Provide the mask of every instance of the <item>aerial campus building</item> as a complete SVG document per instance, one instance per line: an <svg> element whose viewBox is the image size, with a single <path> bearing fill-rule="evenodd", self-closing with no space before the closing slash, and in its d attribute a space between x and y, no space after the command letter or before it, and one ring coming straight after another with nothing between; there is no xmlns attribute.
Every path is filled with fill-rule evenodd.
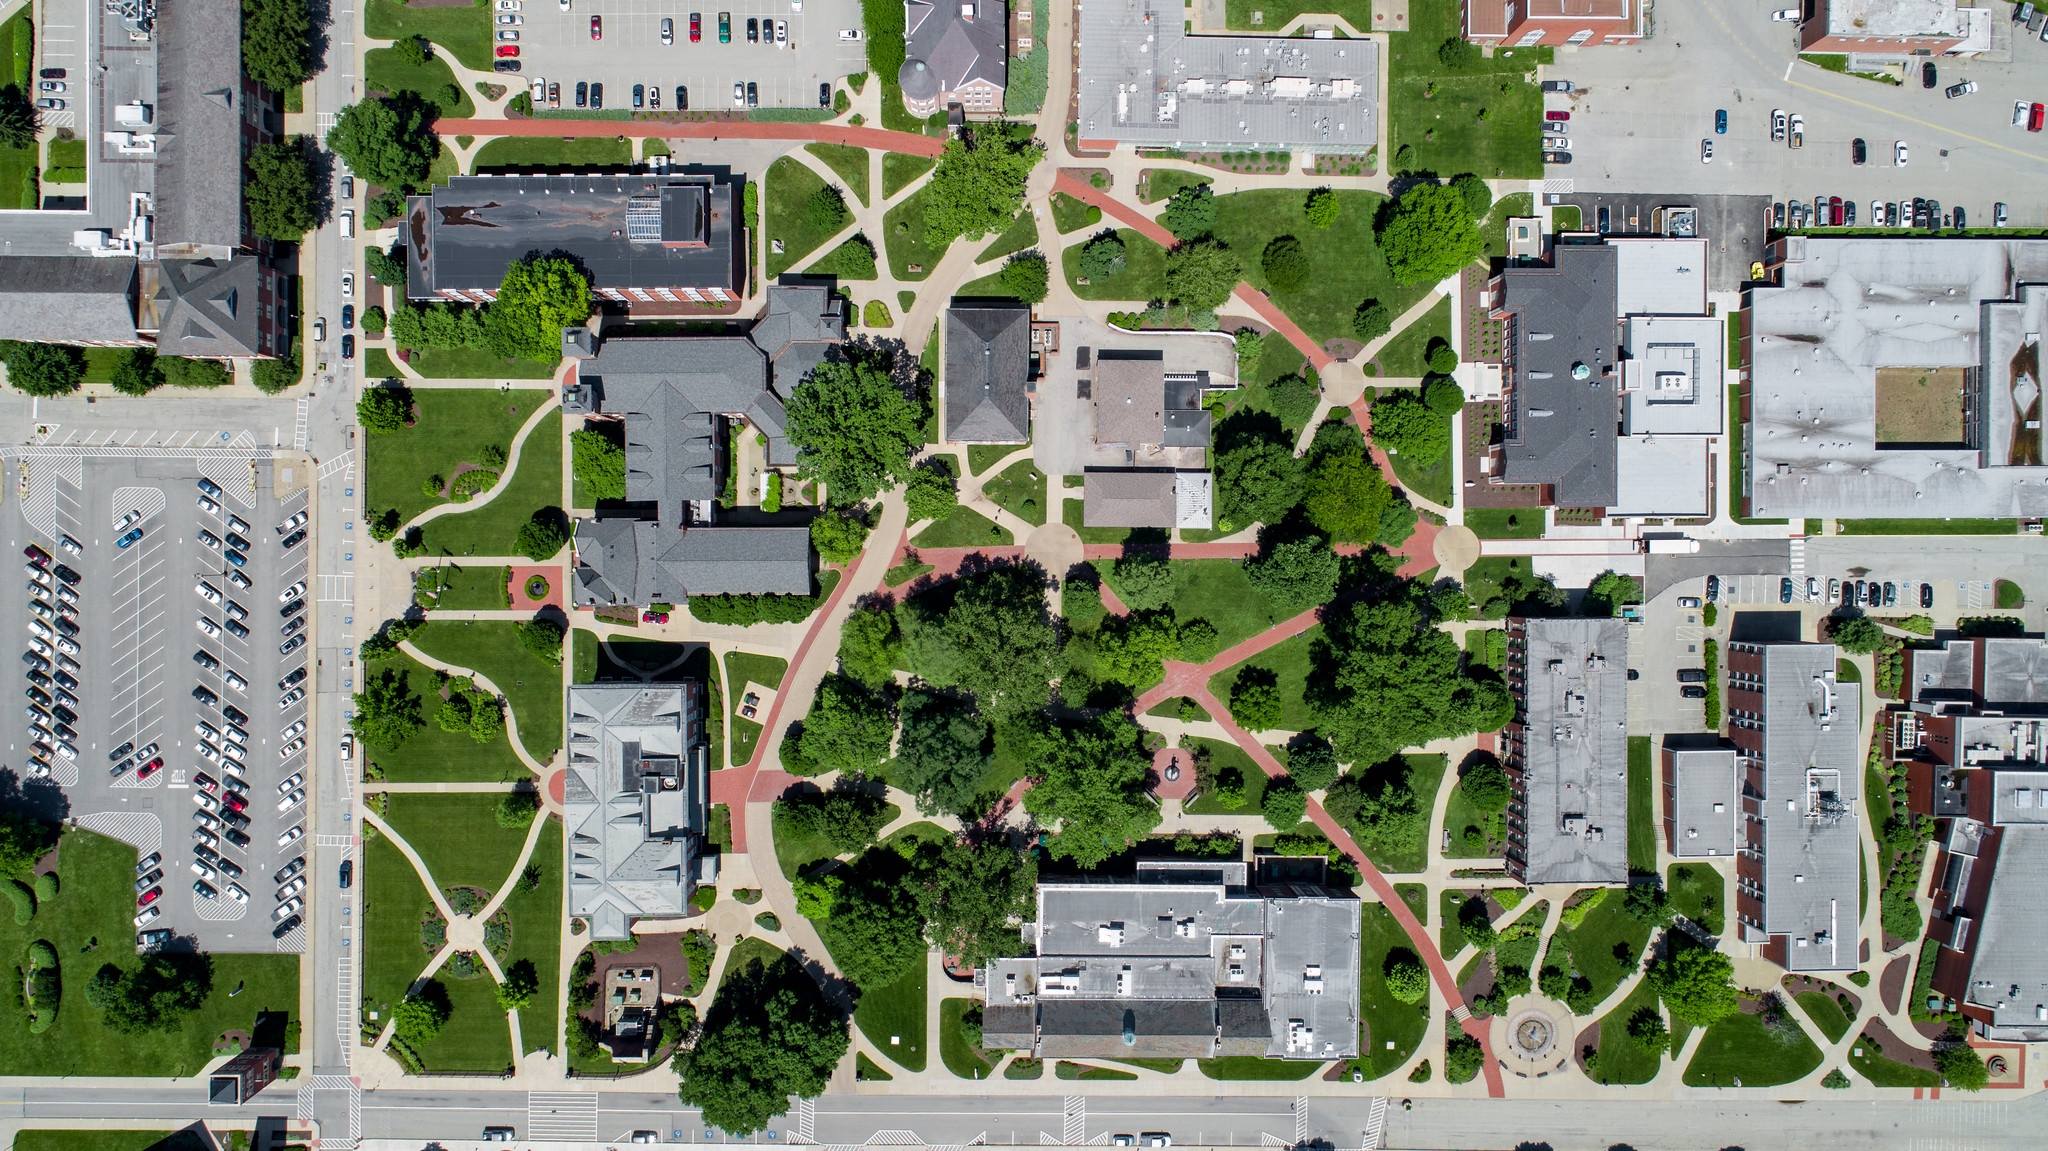
<svg viewBox="0 0 2048 1151"><path fill-rule="evenodd" d="M905 60L897 75L904 105L913 115L928 116L955 107L963 114L1000 114L1006 86L1010 17L1003 0L904 0Z"/></svg>
<svg viewBox="0 0 2048 1151"><path fill-rule="evenodd" d="M1627 626L1621 619L1534 618L1516 617L1509 619L1507 681L1516 703L1516 713L1501 735L1501 756L1513 789L1506 860L1509 873L1524 883L1625 884L1627 880Z"/></svg>
<svg viewBox="0 0 2048 1151"><path fill-rule="evenodd" d="M591 940L629 940L635 920L677 918L689 914L708 820L708 770L703 687L693 680L675 683L587 684L570 688L567 707L569 761L565 775L563 803L569 855L569 914L588 922Z"/></svg>
<svg viewBox="0 0 2048 1151"><path fill-rule="evenodd" d="M2041 419L2041 333L2048 330L2048 241L1992 238L1833 238L1791 236L1772 242L1766 258L1772 283L1750 289L1747 340L1750 369L1742 398L1746 462L1741 502L1753 517L1834 518L2040 517L2048 514L2048 479Z"/></svg>
<svg viewBox="0 0 2048 1151"><path fill-rule="evenodd" d="M1323 1060L1355 1056L1359 1050L1360 906L1350 892L1299 879L1254 877L1247 861L1187 862L1146 860L1130 880L1075 880L1039 884L1036 919L1023 930L1032 955L994 960L975 975L985 995L983 1022L985 1045L1025 1051L1038 1058L1201 1058L1234 1055Z"/></svg>
<svg viewBox="0 0 2048 1151"><path fill-rule="evenodd" d="M1466 38L1484 45L1517 48L1541 45L1568 46L1636 43L1647 35L1649 3L1645 0L1463 0L1463 32Z"/></svg>
<svg viewBox="0 0 2048 1151"><path fill-rule="evenodd" d="M1104 0L1081 6L1078 24L1080 51L1077 91L1080 147L1106 150L1120 143L1191 150L1291 149L1322 153L1362 154L1378 143L1380 50L1374 41L1249 35L1194 35L1185 30L1183 7L1154 0Z"/></svg>

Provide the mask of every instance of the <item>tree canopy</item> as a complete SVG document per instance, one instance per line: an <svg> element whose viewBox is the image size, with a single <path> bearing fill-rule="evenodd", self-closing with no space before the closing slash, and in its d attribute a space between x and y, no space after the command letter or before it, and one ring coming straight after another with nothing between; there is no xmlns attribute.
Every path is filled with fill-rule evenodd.
<svg viewBox="0 0 2048 1151"><path fill-rule="evenodd" d="M1389 306L1377 299L1364 301L1354 313L1352 324L1354 332L1358 339L1367 343L1386 335L1390 331L1393 318Z"/></svg>
<svg viewBox="0 0 2048 1151"><path fill-rule="evenodd" d="M414 398L410 389L402 385L369 388L364 390L357 403L358 424L372 435L400 431L412 417Z"/></svg>
<svg viewBox="0 0 2048 1151"><path fill-rule="evenodd" d="M11 811L0 813L0 876L20 878L31 874L38 860L57 844L57 828L24 812Z"/></svg>
<svg viewBox="0 0 2048 1151"><path fill-rule="evenodd" d="M367 99L345 107L326 137L327 147L340 156L356 176L389 189L408 189L425 185L433 161L440 152L440 143L432 128L432 108L412 93L402 93L397 96Z"/></svg>
<svg viewBox="0 0 2048 1151"><path fill-rule="evenodd" d="M914 892L893 873L878 873L857 860L852 877L835 897L832 915L817 924L839 971L868 992L889 986L923 962L927 949L923 936L925 926Z"/></svg>
<svg viewBox="0 0 2048 1151"><path fill-rule="evenodd" d="M1319 229L1326 229L1332 226L1339 217L1341 205L1334 191L1325 187L1312 190L1304 202L1304 211L1309 224Z"/></svg>
<svg viewBox="0 0 2048 1151"><path fill-rule="evenodd" d="M1455 274L1485 250L1464 196L1457 189L1444 185L1425 183L1409 188L1392 207L1378 231L1378 241L1398 284L1412 284L1437 281Z"/></svg>
<svg viewBox="0 0 2048 1151"><path fill-rule="evenodd" d="M820 364L799 384L789 402L787 433L804 476L825 483L829 498L836 503L851 503L872 498L883 488L909 479L911 455L923 445L928 406L925 378L913 365L900 364L895 348L863 343L848 343L844 359Z"/></svg>
<svg viewBox="0 0 2048 1151"><path fill-rule="evenodd" d="M85 365L83 355L77 348L65 345L8 340L0 340L0 360L7 368L8 384L31 396L58 396L76 391L83 376Z"/></svg>
<svg viewBox="0 0 2048 1151"><path fill-rule="evenodd" d="M1739 1004L1732 963L1726 955L1703 947L1682 945L1667 958L1653 961L1646 970L1647 980L1663 999L1673 1018L1701 1026L1707 1026L1737 1012Z"/></svg>
<svg viewBox="0 0 2048 1151"><path fill-rule="evenodd" d="M579 430L571 433L572 469L575 479L583 485L585 497L593 501L622 500L626 494L624 451L620 445L600 430Z"/></svg>
<svg viewBox="0 0 2048 1151"><path fill-rule="evenodd" d="M958 509L959 501L956 480L951 470L936 459L910 469L905 492L906 505L910 522L944 519Z"/></svg>
<svg viewBox="0 0 2048 1151"><path fill-rule="evenodd" d="M1371 543L1377 537L1383 515L1394 501L1393 490L1353 429L1345 425L1333 425L1343 433L1324 444L1313 454L1302 483L1304 512L1315 526L1335 540L1352 543Z"/></svg>
<svg viewBox="0 0 2048 1151"><path fill-rule="evenodd" d="M1310 263L1307 251L1298 239L1290 235L1276 237L1268 243L1261 256L1262 269L1270 287L1275 292L1294 293L1307 284L1310 274Z"/></svg>
<svg viewBox="0 0 2048 1151"><path fill-rule="evenodd" d="M1111 571L1112 583L1119 598L1129 610L1140 612L1154 611L1166 606L1173 598L1176 582L1174 571L1164 556L1151 551L1128 551L1114 561Z"/></svg>
<svg viewBox="0 0 2048 1151"><path fill-rule="evenodd" d="M1202 183L1183 186L1172 195L1160 217L1160 222L1180 240L1191 240L1208 234L1213 230L1217 213L1217 208L1213 191L1207 181Z"/></svg>
<svg viewBox="0 0 2048 1151"><path fill-rule="evenodd" d="M253 231L272 240L298 242L315 226L316 189L307 137L297 136L256 147L247 160L248 177L242 188Z"/></svg>
<svg viewBox="0 0 2048 1151"><path fill-rule="evenodd" d="M1409 457L1415 464L1427 465L1448 452L1450 441L1450 427L1444 415L1430 407L1417 391L1404 389L1384 395L1371 405L1371 438L1376 445Z"/></svg>
<svg viewBox="0 0 2048 1151"><path fill-rule="evenodd" d="M1271 524L1281 522L1301 499L1302 462L1282 438L1284 433L1277 421L1254 412L1229 418L1217 427L1216 500L1221 522L1236 530L1257 523Z"/></svg>
<svg viewBox="0 0 2048 1151"><path fill-rule="evenodd" d="M821 772L837 771L855 773L872 772L888 760L893 726L886 703L847 677L832 674L823 679L803 724L800 751Z"/></svg>
<svg viewBox="0 0 2048 1151"><path fill-rule="evenodd" d="M902 658L901 638L894 613L886 607L856 609L847 618L841 630L839 657L842 673L869 688L880 688L892 679L895 666ZM907 699L904 708L911 706Z"/></svg>
<svg viewBox="0 0 2048 1151"><path fill-rule="evenodd" d="M310 8L306 0L242 0L242 69L245 75L272 90L281 93L311 78L308 47L313 38Z"/></svg>
<svg viewBox="0 0 2048 1151"><path fill-rule="evenodd" d="M1167 253L1165 264L1165 285L1168 299L1192 309L1214 310L1228 300L1242 277L1242 267L1236 255L1219 240L1211 236L1178 244Z"/></svg>
<svg viewBox="0 0 2048 1151"><path fill-rule="evenodd" d="M1001 122L976 124L949 140L924 190L927 242L941 246L961 237L976 238L1004 228L1023 206L1026 178L1044 153L1027 124Z"/></svg>
<svg viewBox="0 0 2048 1151"><path fill-rule="evenodd" d="M1035 304L1042 303L1049 292L1050 274L1048 262L1043 253L1033 249L1012 255L1004 265L999 276L1004 291L1027 303Z"/></svg>
<svg viewBox="0 0 2048 1151"><path fill-rule="evenodd" d="M98 988L88 987L87 998L104 1009L107 1023L116 1030L128 1034L169 1031L182 1025L186 1018L203 1004L212 990L213 960L207 955L157 952L143 956L133 972L108 963L95 977Z"/></svg>
<svg viewBox="0 0 2048 1151"><path fill-rule="evenodd" d="M915 797L919 811L926 815L968 813L991 765L988 724L959 702L915 688L906 694L900 707L901 725L898 754L889 771L894 784Z"/></svg>
<svg viewBox="0 0 2048 1151"><path fill-rule="evenodd" d="M1079 265L1080 275L1092 283L1106 280L1123 270L1127 261L1127 246L1117 229L1107 229L1085 242L1081 249Z"/></svg>
<svg viewBox="0 0 2048 1151"><path fill-rule="evenodd" d="M1053 857L1069 859L1079 868L1091 868L1131 847L1160 821L1159 811L1147 795L1151 757L1144 750L1140 730L1125 715L1114 713L1073 725L1055 725L1037 742L1043 765L1043 778L1025 793L1025 807L1044 824L1059 826L1046 848Z"/></svg>
<svg viewBox="0 0 2048 1151"><path fill-rule="evenodd" d="M1485 180L1474 174L1466 173L1453 178L1450 185L1463 199L1473 220L1483 219L1492 207L1492 193Z"/></svg>
<svg viewBox="0 0 2048 1151"><path fill-rule="evenodd" d="M570 259L553 255L516 262L507 267L496 298L484 314L485 334L491 350L502 357L554 364L561 356L561 328L583 325L591 315L588 280Z"/></svg>
<svg viewBox="0 0 2048 1151"><path fill-rule="evenodd" d="M1874 653L1885 646L1887 638L1881 627L1875 620L1863 615L1833 616L1829 622L1828 637L1845 652L1854 655L1866 655Z"/></svg>
<svg viewBox="0 0 2048 1151"><path fill-rule="evenodd" d="M385 751L394 749L424 726L423 700L411 691L407 676L395 669L388 669L375 676L365 676L362 691L353 695L354 714L349 726L367 748Z"/></svg>
<svg viewBox="0 0 2048 1151"><path fill-rule="evenodd" d="M1008 565L954 582L938 594L918 597L905 604L899 618L904 634L904 650L909 668L935 687L957 689L972 696L983 714L995 720L1041 708L1049 698L1049 684L1060 676L1063 665L1058 631L1047 611L1043 581L1038 569L1028 565Z"/></svg>
<svg viewBox="0 0 2048 1151"><path fill-rule="evenodd" d="M1425 625L1424 613L1411 595L1398 594L1374 601L1360 601L1331 611L1325 627L1329 642L1308 682L1307 702L1319 731L1332 740L1342 761L1377 763L1405 748L1418 747L1432 740L1497 729L1512 713L1512 700L1499 681L1475 679L1462 672L1459 645L1446 633Z"/></svg>
<svg viewBox="0 0 2048 1151"><path fill-rule="evenodd" d="M948 954L960 956L967 964L980 965L993 958L1022 953L1021 924L1033 914L1037 868L1031 855L1010 850L999 838L971 845L950 840L936 850L936 857L923 871L918 894L931 943Z"/></svg>
<svg viewBox="0 0 2048 1151"><path fill-rule="evenodd" d="M1291 615L1333 599L1339 578L1339 562L1327 541L1317 536L1309 535L1278 542L1247 561L1244 566L1246 578L1269 599L1278 613Z"/></svg>
<svg viewBox="0 0 2048 1151"><path fill-rule="evenodd" d="M546 560L555 555L569 541L562 527L560 509L548 508L535 512L527 522L520 525L513 542L513 550L536 563Z"/></svg>
<svg viewBox="0 0 2048 1151"><path fill-rule="evenodd" d="M824 1091L830 1076L847 1051L850 1039L845 1019L823 999L816 986L787 954L768 965L753 959L744 969L727 974L706 1017L696 1047L679 1053L673 1062L681 1077L680 1100L701 1109L703 1122L738 1137L753 1134L789 1108L789 1097L814 1098Z"/></svg>

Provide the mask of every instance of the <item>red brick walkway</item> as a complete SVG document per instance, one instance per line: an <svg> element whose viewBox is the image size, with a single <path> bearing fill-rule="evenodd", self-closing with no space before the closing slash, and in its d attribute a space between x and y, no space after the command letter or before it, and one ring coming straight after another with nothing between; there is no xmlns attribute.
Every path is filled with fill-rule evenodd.
<svg viewBox="0 0 2048 1151"><path fill-rule="evenodd" d="M687 122L652 120L632 121L555 119L502 120L492 119L437 120L434 130L442 135L552 137L646 137L668 139L765 139L833 143L868 149L911 153L934 158L943 153L944 139L867 127L771 122Z"/></svg>

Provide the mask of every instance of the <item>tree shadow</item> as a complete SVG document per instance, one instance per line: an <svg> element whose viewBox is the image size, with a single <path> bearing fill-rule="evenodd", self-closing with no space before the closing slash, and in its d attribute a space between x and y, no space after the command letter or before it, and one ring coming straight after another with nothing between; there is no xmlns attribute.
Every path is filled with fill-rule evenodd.
<svg viewBox="0 0 2048 1151"><path fill-rule="evenodd" d="M70 800L61 787L49 779L23 779L11 765L0 764L0 813L18 813L31 816L48 824L60 824L72 814ZM56 829L52 827L49 837L51 847L56 843Z"/></svg>

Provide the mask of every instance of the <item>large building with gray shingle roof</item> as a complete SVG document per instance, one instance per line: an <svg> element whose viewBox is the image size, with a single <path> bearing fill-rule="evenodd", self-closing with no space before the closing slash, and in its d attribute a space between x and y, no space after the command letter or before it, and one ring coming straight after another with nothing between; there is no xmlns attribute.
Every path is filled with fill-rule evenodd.
<svg viewBox="0 0 2048 1151"><path fill-rule="evenodd" d="M1023 443L1030 439L1031 398L1030 373L1030 308L1020 303L958 303L947 309L943 322L943 370L942 387L947 441L959 443Z"/></svg>
<svg viewBox="0 0 2048 1151"><path fill-rule="evenodd" d="M708 771L702 684L688 681L666 684L594 684L571 687L567 708L569 762L565 774L563 802L569 861L569 915L588 921L591 940L629 940L635 920L687 916L708 819Z"/></svg>
<svg viewBox="0 0 2048 1151"><path fill-rule="evenodd" d="M905 0L905 61L898 73L905 108L915 115L928 116L957 105L964 113L996 114L1002 111L1007 70L1008 12L1002 0Z"/></svg>

